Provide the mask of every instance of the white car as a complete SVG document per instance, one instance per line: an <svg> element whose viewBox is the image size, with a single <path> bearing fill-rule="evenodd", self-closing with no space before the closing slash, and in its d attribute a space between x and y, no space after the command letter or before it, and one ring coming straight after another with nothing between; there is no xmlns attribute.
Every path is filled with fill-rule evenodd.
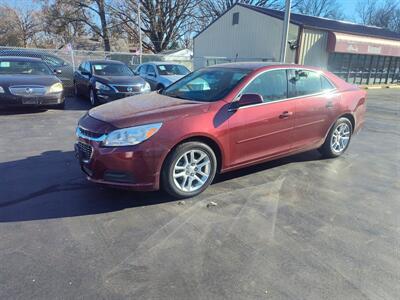
<svg viewBox="0 0 400 300"><path fill-rule="evenodd" d="M190 72L185 66L178 64L174 63L162 62L151 62L147 63L143 63L136 68L135 73L140 76L147 81L150 85L152 90L161 90L167 87L181 78L190 73Z"/></svg>

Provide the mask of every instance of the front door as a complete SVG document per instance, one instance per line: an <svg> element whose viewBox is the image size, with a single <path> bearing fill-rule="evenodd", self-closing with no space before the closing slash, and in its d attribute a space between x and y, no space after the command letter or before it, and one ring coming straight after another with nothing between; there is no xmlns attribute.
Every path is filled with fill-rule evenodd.
<svg viewBox="0 0 400 300"><path fill-rule="evenodd" d="M231 153L230 164L231 168L237 165L244 164L263 159L276 156L290 152L294 125L295 105L295 100L288 99L287 88L287 72L283 69L278 70L270 70L260 74L243 90L241 94L252 93L256 93L262 95L264 103L255 105L242 107L232 114L229 119L230 133L230 152Z"/></svg>

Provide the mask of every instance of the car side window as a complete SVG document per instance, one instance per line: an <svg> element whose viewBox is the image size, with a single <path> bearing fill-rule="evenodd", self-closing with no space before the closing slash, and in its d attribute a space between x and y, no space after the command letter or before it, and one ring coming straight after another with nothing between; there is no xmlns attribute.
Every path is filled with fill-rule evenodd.
<svg viewBox="0 0 400 300"><path fill-rule="evenodd" d="M288 98L287 97L287 75L286 70L276 70L268 71L260 75L253 80L244 90L242 94L250 93L254 93L259 94L263 97L263 102L269 102Z"/></svg>
<svg viewBox="0 0 400 300"><path fill-rule="evenodd" d="M155 68L151 65L148 65L147 74L156 74Z"/></svg>
<svg viewBox="0 0 400 300"><path fill-rule="evenodd" d="M86 62L84 66L84 70L89 73L91 73L91 67L89 62Z"/></svg>
<svg viewBox="0 0 400 300"><path fill-rule="evenodd" d="M322 75L320 76L321 80L321 87L323 91L326 91L331 90L335 88L333 85L325 76Z"/></svg>
<svg viewBox="0 0 400 300"><path fill-rule="evenodd" d="M80 72L84 72L85 70L85 66L86 62L84 61L79 65L78 69Z"/></svg>
<svg viewBox="0 0 400 300"><path fill-rule="evenodd" d="M142 75L146 75L146 73L147 65L142 65L139 70L139 74Z"/></svg>
<svg viewBox="0 0 400 300"><path fill-rule="evenodd" d="M291 80L293 91L293 96L303 96L315 94L334 89L334 86L330 83L331 82L318 72L301 70L294 70L292 80Z"/></svg>

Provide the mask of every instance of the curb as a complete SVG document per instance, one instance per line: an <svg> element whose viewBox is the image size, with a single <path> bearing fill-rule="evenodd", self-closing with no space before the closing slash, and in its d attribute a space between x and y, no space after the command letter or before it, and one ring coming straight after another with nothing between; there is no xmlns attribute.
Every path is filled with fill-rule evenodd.
<svg viewBox="0 0 400 300"><path fill-rule="evenodd" d="M393 89L400 88L400 85L384 85L382 86L359 86L359 88L364 89L378 89L391 88Z"/></svg>

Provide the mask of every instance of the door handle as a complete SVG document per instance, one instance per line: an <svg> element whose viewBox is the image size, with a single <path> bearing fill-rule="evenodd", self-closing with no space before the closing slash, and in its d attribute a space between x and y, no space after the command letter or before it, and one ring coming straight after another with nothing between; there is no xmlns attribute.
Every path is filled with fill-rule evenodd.
<svg viewBox="0 0 400 300"><path fill-rule="evenodd" d="M331 109L329 108L333 108L333 106L334 106L332 101L329 101L328 103L327 101L326 108Z"/></svg>
<svg viewBox="0 0 400 300"><path fill-rule="evenodd" d="M285 111L279 115L279 118L282 119L286 119L293 115L293 112Z"/></svg>

